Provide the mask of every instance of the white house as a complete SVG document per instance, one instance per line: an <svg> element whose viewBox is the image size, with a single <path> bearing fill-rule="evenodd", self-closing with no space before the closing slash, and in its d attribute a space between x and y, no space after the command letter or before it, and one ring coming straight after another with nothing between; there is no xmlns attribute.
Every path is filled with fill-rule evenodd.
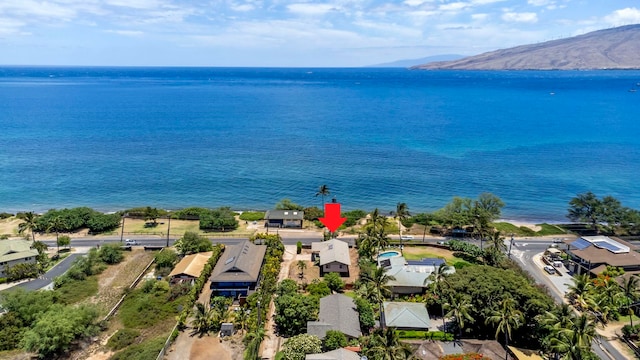
<svg viewBox="0 0 640 360"><path fill-rule="evenodd" d="M321 274L332 272L337 272L344 276L348 276L351 263L349 252L349 245L345 242L335 239L322 242L316 242L312 243L312 253L319 256L320 260Z"/></svg>

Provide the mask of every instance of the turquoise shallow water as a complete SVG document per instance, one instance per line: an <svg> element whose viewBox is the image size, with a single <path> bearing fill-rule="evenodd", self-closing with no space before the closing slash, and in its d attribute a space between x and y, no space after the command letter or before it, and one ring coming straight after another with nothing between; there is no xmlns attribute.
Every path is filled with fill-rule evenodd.
<svg viewBox="0 0 640 360"><path fill-rule="evenodd" d="M564 221L569 198L585 191L617 197L626 206L640 208L640 121L640 92L631 92L640 81L639 71L547 72L436 72L390 69L121 68L52 68L0 67L0 211L36 210L85 205L106 211L144 205L172 208L228 205L238 209L268 209L285 196L306 206L320 205L320 198L313 197L318 186L326 183L345 209L392 210L397 202L407 202L411 211L432 211L445 205L454 196L475 197L485 190L503 198L505 219Z"/></svg>

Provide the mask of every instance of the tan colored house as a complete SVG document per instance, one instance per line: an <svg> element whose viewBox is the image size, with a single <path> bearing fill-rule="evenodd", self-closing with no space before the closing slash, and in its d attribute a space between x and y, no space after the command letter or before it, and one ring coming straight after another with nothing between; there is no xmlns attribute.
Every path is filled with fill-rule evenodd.
<svg viewBox="0 0 640 360"><path fill-rule="evenodd" d="M349 245L345 242L335 239L322 242L312 242L312 252L313 256L319 256L320 262L321 274L332 272L340 273L341 276L349 276L349 269L351 265L351 261L349 253Z"/></svg>
<svg viewBox="0 0 640 360"><path fill-rule="evenodd" d="M169 275L170 282L173 284L185 282L193 282L199 277L203 270L206 263L212 255L212 252L205 252L185 256L174 268Z"/></svg>
<svg viewBox="0 0 640 360"><path fill-rule="evenodd" d="M601 273L605 270L607 265L616 267L620 267L627 272L635 273L640 272L640 253L636 252L637 247L621 239L604 236L583 236L577 239L565 240L564 242L567 246L566 252L570 257L572 261L568 269L575 273L580 274L589 271L592 275L597 275Z"/></svg>
<svg viewBox="0 0 640 360"><path fill-rule="evenodd" d="M23 263L36 263L38 254L37 250L31 248L32 243L31 241L16 239L18 240L0 240L0 277L6 277L5 269Z"/></svg>

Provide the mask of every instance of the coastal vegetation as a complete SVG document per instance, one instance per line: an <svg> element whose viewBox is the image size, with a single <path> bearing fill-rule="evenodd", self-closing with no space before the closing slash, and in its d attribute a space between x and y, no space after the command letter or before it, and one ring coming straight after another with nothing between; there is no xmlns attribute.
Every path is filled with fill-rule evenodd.
<svg viewBox="0 0 640 360"><path fill-rule="evenodd" d="M605 196L599 199L593 192L588 192L580 194L570 200L567 217L572 221L588 223L596 233L604 233L617 235L636 234L640 233L640 211L623 206L619 200L611 196Z"/></svg>

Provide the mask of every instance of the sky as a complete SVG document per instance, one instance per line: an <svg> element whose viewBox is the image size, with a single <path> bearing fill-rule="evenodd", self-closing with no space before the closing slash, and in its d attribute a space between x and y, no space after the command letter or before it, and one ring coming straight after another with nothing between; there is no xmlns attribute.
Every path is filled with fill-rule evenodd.
<svg viewBox="0 0 640 360"><path fill-rule="evenodd" d="M0 0L0 65L167 66L327 67L355 67L446 54L473 55L493 50L563 38L612 27L640 23L640 2L636 0L335 0L312 1L293 0Z"/></svg>

